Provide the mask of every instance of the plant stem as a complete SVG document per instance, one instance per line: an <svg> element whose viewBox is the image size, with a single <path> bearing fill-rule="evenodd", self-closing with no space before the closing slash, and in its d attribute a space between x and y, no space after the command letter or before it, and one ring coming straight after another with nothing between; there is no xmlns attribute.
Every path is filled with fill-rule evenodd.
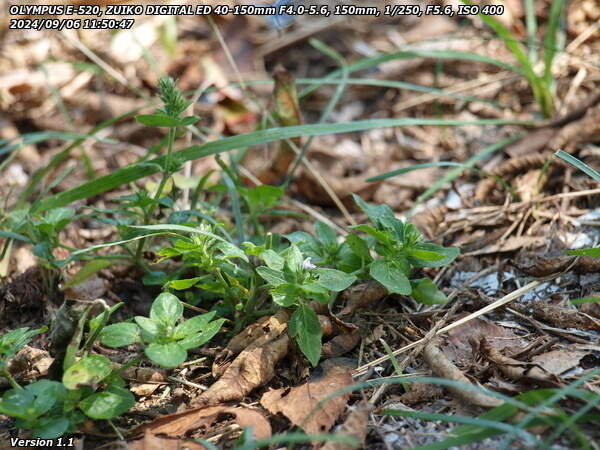
<svg viewBox="0 0 600 450"><path fill-rule="evenodd" d="M147 212L146 210L144 225L148 225L152 218L155 208L167 182L171 174L171 166L173 146L175 138L176 127L169 128L167 142L168 146L162 178L155 194L153 203L149 206ZM146 238L144 238L139 241L135 256L135 261L139 263L141 259L146 240Z"/></svg>
<svg viewBox="0 0 600 450"><path fill-rule="evenodd" d="M23 389L16 381L8 371L9 370L4 370L0 372L0 375L5 377L8 381L12 388L17 389Z"/></svg>

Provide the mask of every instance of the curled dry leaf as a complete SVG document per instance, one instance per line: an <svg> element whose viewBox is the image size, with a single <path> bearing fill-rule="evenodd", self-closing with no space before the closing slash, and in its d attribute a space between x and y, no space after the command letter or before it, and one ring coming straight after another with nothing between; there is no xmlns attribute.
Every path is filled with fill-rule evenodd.
<svg viewBox="0 0 600 450"><path fill-rule="evenodd" d="M323 433L329 431L346 407L350 394L346 393L333 397L314 411L315 407L323 400L335 392L354 383L353 382L350 366L328 365L324 363L325 366L329 366L321 379L309 382L291 389L287 388L272 390L265 393L260 400L261 405L267 409L273 414L282 413L295 425L301 428L308 433Z"/></svg>
<svg viewBox="0 0 600 450"><path fill-rule="evenodd" d="M553 256L547 255L540 255L529 253L520 254L518 258L510 262L517 268L528 275L541 278L562 272L571 267L571 270L580 273L594 273L600 271L600 259L589 257L579 257L563 255L557 255Z"/></svg>
<svg viewBox="0 0 600 450"><path fill-rule="evenodd" d="M466 366L472 363L476 353L478 353L477 347L481 339L485 338L490 345L499 350L504 350L517 351L527 346L527 342L507 328L498 325L488 320L480 318L476 318L450 331L447 336L446 342L442 349L447 358L456 363L462 366Z"/></svg>
<svg viewBox="0 0 600 450"><path fill-rule="evenodd" d="M129 367L123 373L124 377L132 381L130 389L133 393L139 396L145 396L150 395L155 392L158 387L167 380L166 371L150 367Z"/></svg>
<svg viewBox="0 0 600 450"><path fill-rule="evenodd" d="M196 405L213 405L225 401L240 400L254 389L267 383L275 374L275 365L288 353L289 339L286 333L277 339L258 346L253 346L241 352L237 357L228 367L219 380L212 385L192 402Z"/></svg>
<svg viewBox="0 0 600 450"><path fill-rule="evenodd" d="M436 376L456 381L466 385L472 384L466 376L448 359L439 346L440 340L436 338L431 341L425 346L424 353L425 360ZM482 407L491 408L499 406L504 403L500 400L478 391L471 390L456 386L447 386L446 388L455 398L464 403Z"/></svg>
<svg viewBox="0 0 600 450"><path fill-rule="evenodd" d="M213 377L218 378L222 375L229 366L234 357L244 350L249 350L253 348L259 347L277 338L287 330L287 325L289 318L289 313L283 310L279 310L275 315L264 317L247 327L240 333L230 340L226 348L218 354L214 361L212 369Z"/></svg>
<svg viewBox="0 0 600 450"><path fill-rule="evenodd" d="M162 435L172 438L182 438L188 436L192 433L200 434L204 431L214 431L217 426L227 424L235 423L242 428L251 427L255 439L265 439L271 437L271 425L261 412L248 408L219 405L218 406L194 408L181 412L160 417L149 423L135 428L131 433L135 435L145 434L142 442L147 440L149 435ZM148 448L143 446L137 448Z"/></svg>
<svg viewBox="0 0 600 450"><path fill-rule="evenodd" d="M341 356L347 353L359 344L361 337L358 331L347 333L339 334L323 344L321 354L323 358L329 358Z"/></svg>
<svg viewBox="0 0 600 450"><path fill-rule="evenodd" d="M496 364L500 369L504 375L515 380L533 381L544 386L555 386L559 385L557 378L542 368L538 365L526 362L522 362L512 358L504 356L499 350L495 348L484 338L481 341L481 347L487 359Z"/></svg>
<svg viewBox="0 0 600 450"><path fill-rule="evenodd" d="M358 448L363 447L366 438L368 421L370 412L373 410L373 405L365 401L362 402L349 408L350 412L343 424L336 428L335 433L352 437L357 440ZM321 448L321 450L349 450L357 447L353 447L343 443L331 441L324 444Z"/></svg>
<svg viewBox="0 0 600 450"><path fill-rule="evenodd" d="M341 298L346 301L346 307L338 314L341 316L351 315L358 310L366 307L384 298L387 294L387 290L379 283L375 281L368 281L352 286L341 293Z"/></svg>

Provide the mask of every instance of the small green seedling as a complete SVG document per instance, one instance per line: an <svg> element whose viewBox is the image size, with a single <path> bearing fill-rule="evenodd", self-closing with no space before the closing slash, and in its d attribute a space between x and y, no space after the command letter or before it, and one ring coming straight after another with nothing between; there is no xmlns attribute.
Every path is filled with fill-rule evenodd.
<svg viewBox="0 0 600 450"><path fill-rule="evenodd" d="M99 337L101 343L110 347L121 347L134 344L144 344L145 355L152 361L161 366L170 368L178 366L186 360L188 350L202 345L209 341L220 329L225 319L210 320L215 316L215 311L205 314L196 316L177 324L183 313L183 304L175 295L166 292L159 295L152 304L149 317L138 316L134 317L135 323L125 322L110 325L103 328Z"/></svg>
<svg viewBox="0 0 600 450"><path fill-rule="evenodd" d="M46 326L35 330L31 330L27 327L23 327L6 333L0 337L0 376L3 376L7 378L12 386L16 388L21 388L12 377L8 371L8 363L11 358L17 354L20 349L30 342L35 335L43 333L48 330Z"/></svg>
<svg viewBox="0 0 600 450"><path fill-rule="evenodd" d="M305 258L300 249L293 244L279 253L271 249L263 251L260 256L267 266L261 266L256 268L257 273L266 281L274 303L282 307L295 309L289 321L289 333L296 341L300 349L311 363L315 367L320 359L322 331L316 312L308 305L311 300L326 304L331 300L331 292L339 292L350 286L357 279L354 275L330 268L320 268L310 262L310 258Z"/></svg>

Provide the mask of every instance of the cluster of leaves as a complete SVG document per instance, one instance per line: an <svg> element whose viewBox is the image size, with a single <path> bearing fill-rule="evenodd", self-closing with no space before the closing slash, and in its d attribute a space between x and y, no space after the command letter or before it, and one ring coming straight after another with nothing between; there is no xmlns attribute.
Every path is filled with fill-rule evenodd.
<svg viewBox="0 0 600 450"><path fill-rule="evenodd" d="M123 322L106 326L109 317L119 305L97 315L88 322L89 334L82 349L83 355L78 359L73 355L79 351L80 336L75 335L76 349L68 348L63 366L64 370L61 381L39 380L23 388L14 381L6 369L8 359L15 355L33 336L46 330L29 330L25 328L14 330L0 337L0 373L10 380L13 388L7 391L0 401L0 413L16 418L18 427L31 430L34 436L44 438L55 438L74 431L86 418L110 420L123 414L135 404L135 398L126 387L125 382L120 374L127 366L116 368L106 356L89 353L86 349L91 347L97 337L105 346L120 347L133 344L143 344L145 355L152 361L164 367L175 367L186 360L188 349L201 346L213 337L222 326L224 319L212 320L216 312L195 316L178 324L183 312L183 304L171 293L163 293L156 298L151 308L150 317L135 317L135 323ZM85 322L87 312L82 315L81 323Z"/></svg>
<svg viewBox="0 0 600 450"><path fill-rule="evenodd" d="M335 294L347 288L357 280L373 279L379 282L392 294L411 295L415 300L427 304L440 304L446 302L446 297L429 278L410 279L413 268L440 267L453 261L459 253L458 248L448 248L425 241L415 227L398 219L387 205L371 205L356 196L355 201L368 217L371 223L355 226L342 242L333 229L324 223L316 223L316 236L301 231L282 236L291 243L286 244L274 236L265 239L259 244L244 242L243 249L215 234L214 226L204 225L197 228L171 225L171 231L190 233L192 237L177 236L172 245L159 251L160 262L166 258L182 258L182 270L195 276L170 280L165 283L166 289L185 290L188 298L195 298L196 292L216 294L221 301L207 305L225 314L235 315L234 323L247 323L257 311L262 293L268 291L275 307L292 309L289 331L308 360L315 366L320 358L322 333L316 313L310 305L311 300L328 305L335 299Z"/></svg>
<svg viewBox="0 0 600 450"><path fill-rule="evenodd" d="M6 368L8 359L18 352L34 335L46 331L46 329L30 330L22 328L7 333L0 338L1 368L0 375L6 376L14 387L6 392L0 401L0 413L16 418L18 427L31 430L34 437L55 438L71 432L88 417L95 419L109 419L119 416L132 407L135 402L133 395L124 387L125 383L113 366L112 362L103 355L85 354L79 359L66 358L61 382L49 380L40 380L30 384L23 388L13 380ZM90 321L90 335L94 334L98 324L110 315L104 312Z"/></svg>
<svg viewBox="0 0 600 450"><path fill-rule="evenodd" d="M144 352L148 359L161 366L170 368L178 366L187 359L187 350L201 346L210 340L220 329L225 319L211 320L216 313L215 311L205 314L195 316L178 324L177 323L183 314L183 306L180 300L172 294L166 292L159 295L152 304L149 317L138 316L134 318L135 322L122 322L106 326L100 331L99 339L102 344L111 347L122 347L134 344L144 344Z"/></svg>

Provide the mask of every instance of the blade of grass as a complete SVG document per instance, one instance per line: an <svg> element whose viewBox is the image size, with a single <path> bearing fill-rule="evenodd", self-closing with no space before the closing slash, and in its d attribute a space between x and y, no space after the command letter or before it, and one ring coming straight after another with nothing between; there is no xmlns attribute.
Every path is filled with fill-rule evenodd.
<svg viewBox="0 0 600 450"><path fill-rule="evenodd" d="M492 16L480 13L477 16L492 29L496 35L500 38L515 57L519 63L521 71L528 80L534 96L541 108L544 115L548 116L552 113L553 101L549 88L545 83L545 79L539 77L534 71L533 62L529 59L520 42L512 32L496 19ZM459 0L463 3L469 5L475 5L471 0Z"/></svg>
<svg viewBox="0 0 600 450"><path fill-rule="evenodd" d="M414 49L409 50L380 54L372 57L368 57L351 64L347 66L348 73L352 73L361 70L367 69L389 61L400 59L424 58L439 59L462 60L468 61L479 62L499 67L521 75L525 75L523 71L516 66L508 64L496 59L470 52L464 52L452 50L433 50ZM320 85L316 85L304 89L299 95L302 98L317 89ZM330 79L337 78L341 75L341 70L337 69L325 77L326 80Z"/></svg>
<svg viewBox="0 0 600 450"><path fill-rule="evenodd" d="M556 157L557 156L580 170L585 173L593 179L598 182L600 182L600 172L599 172L582 161L566 152L559 150L555 152Z"/></svg>
<svg viewBox="0 0 600 450"><path fill-rule="evenodd" d="M464 168L464 164L460 163L452 162L445 162L441 161L439 162L421 163L398 169L388 172L366 179L367 182L371 182L383 180L391 178L400 175L425 168L436 167L457 167Z"/></svg>
<svg viewBox="0 0 600 450"><path fill-rule="evenodd" d="M544 70L544 78L548 86L551 86L553 82L552 69L553 61L557 50L556 45L563 8L567 2L566 0L553 0L551 5L547 27L543 42Z"/></svg>
<svg viewBox="0 0 600 450"><path fill-rule="evenodd" d="M486 119L475 121L432 119L400 118L398 119L378 119L332 124L315 124L262 130L225 138L217 141L209 142L200 146L194 146L178 151L172 154L179 164L196 159L237 149L293 137L345 133L380 128L414 125L447 126L478 125L504 125L511 124L530 125L531 122L512 120ZM165 156L160 156L146 163L129 165L97 179L74 188L47 198L32 206L32 212L41 212L49 209L67 205L75 201L94 196L155 173L164 165Z"/></svg>
<svg viewBox="0 0 600 450"><path fill-rule="evenodd" d="M537 28L537 20L535 10L535 0L524 0L524 5L526 22L527 36L527 41L529 52L529 57L531 61L537 61L537 44L536 40Z"/></svg>
<svg viewBox="0 0 600 450"><path fill-rule="evenodd" d="M426 420L432 420L445 422L466 424L483 428L489 428L503 432L512 432L516 433L530 444L540 442L535 436L525 430L517 429L515 426L501 422L478 418L474 418L463 416L441 414L404 410L387 410L381 411L381 415L408 417L416 418Z"/></svg>
<svg viewBox="0 0 600 450"><path fill-rule="evenodd" d="M476 163L489 156L495 152L514 142L515 142L523 137L522 134L514 137L505 139L484 148L476 154L471 157L457 168L449 171L443 176L432 184L428 189L418 196L415 205L417 205L423 202L435 194L439 190L457 178L461 176L464 171L474 167Z"/></svg>

